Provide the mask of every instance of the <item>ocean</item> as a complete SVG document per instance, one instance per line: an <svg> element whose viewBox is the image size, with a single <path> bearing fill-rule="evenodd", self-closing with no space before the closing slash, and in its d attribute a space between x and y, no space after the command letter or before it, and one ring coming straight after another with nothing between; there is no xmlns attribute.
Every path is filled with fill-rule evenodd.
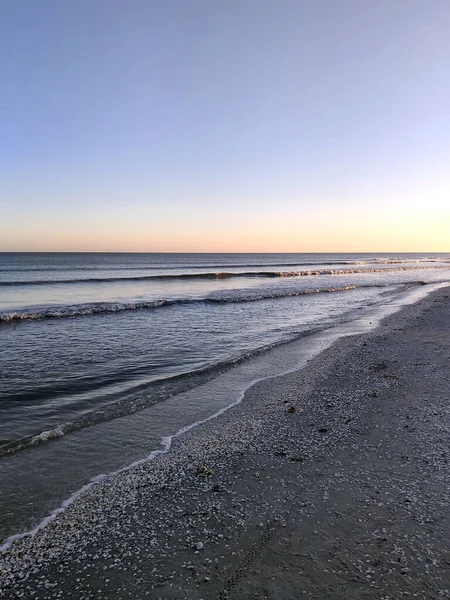
<svg viewBox="0 0 450 600"><path fill-rule="evenodd" d="M80 491L106 476L168 449L174 436L239 402L252 382L298 369L336 338L372 327L383 315L450 281L450 254L138 254L106 253L0 253L0 541L44 524L77 497Z"/></svg>

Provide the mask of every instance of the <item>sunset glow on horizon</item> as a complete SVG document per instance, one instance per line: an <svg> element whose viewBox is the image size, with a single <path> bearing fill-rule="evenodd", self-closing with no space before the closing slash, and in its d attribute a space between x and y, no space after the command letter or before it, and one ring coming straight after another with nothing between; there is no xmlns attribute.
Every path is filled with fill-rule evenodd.
<svg viewBox="0 0 450 600"><path fill-rule="evenodd" d="M448 76L450 3L443 0L383 0L373 3L356 0L306 2L287 0L250 3L237 1L213 3L203 0L148 2L143 0L53 3L45 4L28 1L9 4L0 24L2 95L0 163L0 251L238 252L450 252L450 80Z"/></svg>

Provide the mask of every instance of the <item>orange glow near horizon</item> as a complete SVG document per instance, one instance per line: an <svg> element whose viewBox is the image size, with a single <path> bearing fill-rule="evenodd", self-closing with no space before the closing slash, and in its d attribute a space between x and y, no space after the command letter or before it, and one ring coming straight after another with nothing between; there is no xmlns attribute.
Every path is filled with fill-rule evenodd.
<svg viewBox="0 0 450 600"><path fill-rule="evenodd" d="M299 210L290 215L276 218L273 212L268 215L260 214L251 218L248 213L239 220L232 218L176 219L171 223L152 223L152 219L129 218L115 219L108 223L93 219L68 223L45 223L45 233L38 223L24 223L13 231L4 231L0 243L0 251L84 251L107 252L446 252L450 251L449 233L450 229L450 207L443 210L411 205L407 212L400 207L381 208L377 207L353 208L338 207L304 212Z"/></svg>
<svg viewBox="0 0 450 600"><path fill-rule="evenodd" d="M77 203L77 194L86 199L86 194L74 192L52 203L56 209L34 213L23 211L17 213L14 222L0 221L0 251L173 252L450 252L450 189L442 178L428 188L413 181L401 195L396 189L391 198L380 193L379 197L364 195L348 189L323 197L281 196L266 194L237 198L225 193L212 201L191 197L182 201L171 198L159 203L149 192L147 200L143 190L135 200L127 198L121 193L107 201ZM36 205L42 201L36 197Z"/></svg>

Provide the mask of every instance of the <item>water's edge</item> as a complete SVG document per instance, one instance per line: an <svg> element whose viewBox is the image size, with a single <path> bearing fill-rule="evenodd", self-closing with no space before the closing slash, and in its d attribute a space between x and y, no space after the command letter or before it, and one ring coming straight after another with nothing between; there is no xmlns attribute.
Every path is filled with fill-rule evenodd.
<svg viewBox="0 0 450 600"><path fill-rule="evenodd" d="M173 440L207 422L217 418L225 412L241 403L247 391L257 383L266 380L284 376L302 369L313 358L342 338L353 335L360 335L374 329L379 326L384 318L399 311L403 307L409 304L413 304L425 298L438 289L449 286L449 282L425 285L419 289L415 288L402 293L397 302L384 305L379 305L372 307L356 318L324 330L314 335L322 339L322 345L306 359L291 368L277 374L254 379L241 389L237 398L229 404L208 417L194 422L179 429L173 435L161 437L161 447L153 451L145 457L109 473L97 475L60 504L55 510L41 520L34 528L27 531L9 536L0 547L0 551L7 551L15 541L28 537L32 537L44 528L88 490L105 479L114 477L139 465L150 462L160 455L168 453L171 447Z"/></svg>

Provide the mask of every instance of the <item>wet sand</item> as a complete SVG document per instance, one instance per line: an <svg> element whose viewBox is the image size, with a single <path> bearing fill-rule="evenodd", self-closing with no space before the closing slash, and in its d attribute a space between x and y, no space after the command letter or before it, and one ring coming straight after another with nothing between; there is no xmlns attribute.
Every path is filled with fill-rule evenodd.
<svg viewBox="0 0 450 600"><path fill-rule="evenodd" d="M298 599L367 599L390 600L406 597L428 600L450 598L450 477L448 465L450 433L450 293L446 288L388 318L372 333L340 340L298 372L256 384L247 393L242 404L174 440L170 453L101 483L81 496L68 510L31 539L20 540L0 557L2 577L0 598L119 599Z"/></svg>

